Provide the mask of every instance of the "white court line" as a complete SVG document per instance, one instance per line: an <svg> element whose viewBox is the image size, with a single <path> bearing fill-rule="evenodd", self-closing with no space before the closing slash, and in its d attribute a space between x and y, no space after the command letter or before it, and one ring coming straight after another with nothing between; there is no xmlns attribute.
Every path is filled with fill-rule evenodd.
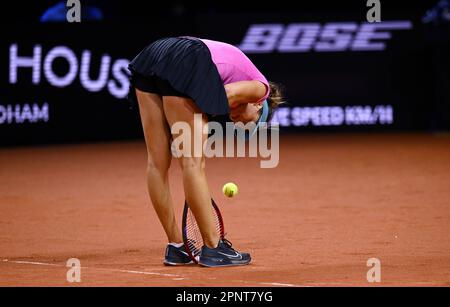
<svg viewBox="0 0 450 307"><path fill-rule="evenodd" d="M258 282L252 281L236 280L232 280L232 282L237 282L245 284L255 284L267 286L287 287L305 287L307 286L301 285L292 284L273 282Z"/></svg>
<svg viewBox="0 0 450 307"><path fill-rule="evenodd" d="M260 283L260 284L272 286L289 287L300 287L302 286L293 284L277 283L272 283L262 282L264 283Z"/></svg>
<svg viewBox="0 0 450 307"><path fill-rule="evenodd" d="M87 269L114 272L126 273L131 274L148 275L165 277L169 277L176 281L185 280L190 279L182 275L161 273L144 271L129 270L115 269L99 268L87 267L81 267L81 269ZM231 280L231 282L236 282L246 284L253 284L269 286L290 287L304 287L304 285L299 285L283 283L272 282L262 282L239 280ZM60 264L55 264L39 262L25 261L18 261L3 259L0 262L17 264L34 265L40 266L63 267L67 266ZM217 280L217 278L205 278L208 280ZM230 280L219 280L221 281L230 282Z"/></svg>
<svg viewBox="0 0 450 307"><path fill-rule="evenodd" d="M151 275L162 276L167 277L171 277L184 278L180 275L172 274L159 273L142 271L128 270L109 269L96 269L99 270L104 270L114 272L118 272L134 274ZM91 269L93 269L92 267Z"/></svg>
<svg viewBox="0 0 450 307"><path fill-rule="evenodd" d="M64 265L53 264L38 262L20 261L10 261L7 259L3 259L2 262L8 262L18 264L28 264L33 265L48 266L61 267Z"/></svg>
<svg viewBox="0 0 450 307"><path fill-rule="evenodd" d="M85 267L81 267L81 269L86 269L99 270L113 272L117 272L133 274L148 275L160 276L167 277L171 277L184 278L182 275L170 274L151 272L143 271L127 270L115 269L99 268ZM24 261L12 261L7 259L3 259L2 262L6 262L16 264L22 264L37 265L42 266L63 267L67 267L64 265L38 262Z"/></svg>

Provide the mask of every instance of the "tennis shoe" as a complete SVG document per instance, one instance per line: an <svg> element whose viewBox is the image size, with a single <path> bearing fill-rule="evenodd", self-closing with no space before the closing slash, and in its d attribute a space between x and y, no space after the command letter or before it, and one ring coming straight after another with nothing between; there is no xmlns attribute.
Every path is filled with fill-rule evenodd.
<svg viewBox="0 0 450 307"><path fill-rule="evenodd" d="M207 267L218 267L237 266L248 265L251 261L251 256L247 253L243 253L239 252L232 248L232 244L228 240L224 239L220 240L218 246L215 248L209 248L204 245L201 251L198 263L202 266Z"/></svg>
<svg viewBox="0 0 450 307"><path fill-rule="evenodd" d="M168 244L166 248L164 264L168 266L176 266L192 264L194 263L185 250L185 248L184 244L179 247L173 246L175 245Z"/></svg>

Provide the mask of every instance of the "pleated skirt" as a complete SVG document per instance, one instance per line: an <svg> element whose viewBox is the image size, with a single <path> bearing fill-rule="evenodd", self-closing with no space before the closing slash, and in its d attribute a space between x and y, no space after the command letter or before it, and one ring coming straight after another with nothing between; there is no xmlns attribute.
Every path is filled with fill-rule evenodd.
<svg viewBox="0 0 450 307"><path fill-rule="evenodd" d="M133 76L136 74L149 77L155 76L168 81L175 90L188 96L195 102L202 112L211 115L221 115L229 113L229 109L228 102L224 86L216 66L212 60L210 51L206 45L199 39L188 37L171 37L158 40L149 45L134 58L129 65L129 69L131 73L131 79L130 86L133 87ZM129 99L134 103L137 99L135 94L134 87L130 89Z"/></svg>

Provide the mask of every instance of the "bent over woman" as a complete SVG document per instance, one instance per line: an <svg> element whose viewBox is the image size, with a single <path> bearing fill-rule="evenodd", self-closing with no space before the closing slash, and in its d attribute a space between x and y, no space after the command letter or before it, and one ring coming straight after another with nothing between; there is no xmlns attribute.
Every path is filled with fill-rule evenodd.
<svg viewBox="0 0 450 307"><path fill-rule="evenodd" d="M244 53L234 46L221 42L190 37L172 37L158 40L148 46L130 63L129 68L132 73L130 99L137 99L148 153L147 170L147 186L152 203L168 239L164 263L168 265L179 265L190 264L191 260L185 251L181 233L176 220L173 201L169 187L168 172L172 160L171 149L171 140L178 135L171 135L171 126L178 122L188 123L192 131L204 128L208 123L208 115L218 115L229 114L231 121L247 123L252 121L256 123L268 121L273 110L281 101L280 91L276 85L269 82ZM185 196L198 224L204 243L199 258L199 265L210 267L241 265L249 264L251 260L250 254L236 251L227 240L221 240L215 226L211 204L211 197L205 172L205 157L187 156L178 157L182 172L182 177ZM201 125L194 125L194 114L203 114ZM204 143L207 136L202 134Z"/></svg>

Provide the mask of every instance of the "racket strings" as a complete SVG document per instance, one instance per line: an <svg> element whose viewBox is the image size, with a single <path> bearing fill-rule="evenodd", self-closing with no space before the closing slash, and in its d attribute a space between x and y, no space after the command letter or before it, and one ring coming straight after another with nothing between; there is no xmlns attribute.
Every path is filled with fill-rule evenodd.
<svg viewBox="0 0 450 307"><path fill-rule="evenodd" d="M203 245L203 241L200 230L193 214L191 210L189 208L186 221L186 225L187 243L191 252L194 257L198 256L200 254L201 248Z"/></svg>
<svg viewBox="0 0 450 307"><path fill-rule="evenodd" d="M199 227L194 216L194 215L189 208L186 218L186 229L187 243L192 254L195 257L199 256L201 249L204 244ZM222 240L224 236L223 229L219 216L216 211L213 208L213 215L216 228L217 232Z"/></svg>

